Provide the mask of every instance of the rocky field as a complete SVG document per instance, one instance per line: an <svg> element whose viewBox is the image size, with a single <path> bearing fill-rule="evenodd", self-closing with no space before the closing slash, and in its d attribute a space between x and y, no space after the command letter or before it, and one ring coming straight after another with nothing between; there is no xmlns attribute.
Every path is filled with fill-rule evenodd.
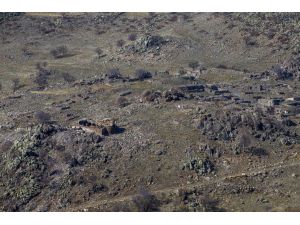
<svg viewBox="0 0 300 225"><path fill-rule="evenodd" d="M300 211L300 13L0 13L0 211L239 211Z"/></svg>

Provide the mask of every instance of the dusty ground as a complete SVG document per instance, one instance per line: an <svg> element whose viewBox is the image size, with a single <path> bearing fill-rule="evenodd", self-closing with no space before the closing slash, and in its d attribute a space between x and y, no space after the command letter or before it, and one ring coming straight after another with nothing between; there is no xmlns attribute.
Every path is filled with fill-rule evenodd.
<svg viewBox="0 0 300 225"><path fill-rule="evenodd" d="M300 19L299 13L232 14L228 13L174 13L170 14L136 13L25 13L27 14L4 16L0 23L0 94L0 210L5 211L300 211L299 181L300 171L299 107L300 85L299 39ZM95 121L97 132L90 132L91 126L85 127L79 121ZM112 125L100 125L106 117L114 120L117 128L110 130ZM187 90L188 86L197 90ZM281 103L272 103L274 99Z"/></svg>

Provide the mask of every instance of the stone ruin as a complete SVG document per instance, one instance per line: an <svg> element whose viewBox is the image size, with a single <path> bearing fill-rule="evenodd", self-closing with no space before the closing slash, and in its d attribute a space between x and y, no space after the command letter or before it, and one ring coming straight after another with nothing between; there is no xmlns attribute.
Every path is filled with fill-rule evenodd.
<svg viewBox="0 0 300 225"><path fill-rule="evenodd" d="M101 120L95 121L85 118L78 120L78 125L71 127L74 129L79 129L89 133L94 133L100 135L109 136L109 135L118 133L119 129L117 125L115 124L115 120L110 118L106 118Z"/></svg>

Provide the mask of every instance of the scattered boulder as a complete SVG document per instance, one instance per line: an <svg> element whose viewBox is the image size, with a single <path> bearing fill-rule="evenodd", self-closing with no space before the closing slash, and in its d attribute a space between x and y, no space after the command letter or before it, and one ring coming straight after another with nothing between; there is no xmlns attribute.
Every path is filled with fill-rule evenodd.
<svg viewBox="0 0 300 225"><path fill-rule="evenodd" d="M255 111L231 111L227 110L229 111L215 112L214 114L208 113L202 115L198 127L202 132L202 134L207 136L211 140L221 140L225 141L236 140L239 136L241 129L247 130L249 134L263 141L270 140L277 140L278 137L287 137L296 141L298 139L298 134L290 129L292 122L283 122L279 121L276 117L270 117L267 113Z"/></svg>
<svg viewBox="0 0 300 225"><path fill-rule="evenodd" d="M134 44L134 49L138 52L145 52L149 50L149 49L153 49L155 48L158 50L166 41L163 37L156 35L151 35L143 37L142 37L136 41L135 46Z"/></svg>
<svg viewBox="0 0 300 225"><path fill-rule="evenodd" d="M149 36L144 39L144 43L146 47L156 47L161 46L164 42L164 41L163 37L156 35L154 36Z"/></svg>
<svg viewBox="0 0 300 225"><path fill-rule="evenodd" d="M184 164L182 168L184 170L190 170L194 171L199 175L203 175L209 173L211 173L214 169L214 165L209 159L205 159L203 160L198 158L194 158L185 163Z"/></svg>

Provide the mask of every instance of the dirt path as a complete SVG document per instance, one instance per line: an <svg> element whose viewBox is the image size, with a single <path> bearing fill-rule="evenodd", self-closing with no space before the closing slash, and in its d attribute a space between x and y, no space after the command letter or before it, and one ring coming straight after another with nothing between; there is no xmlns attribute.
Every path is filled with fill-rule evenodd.
<svg viewBox="0 0 300 225"><path fill-rule="evenodd" d="M282 169L291 167L298 166L300 165L300 162L293 163L287 164L283 164L286 162L281 161L281 162L274 164L270 166L265 166L258 168L254 171L250 172L243 172L235 174L230 175L223 177L209 180L205 182L201 181L201 182L174 187L151 191L151 193L155 195L165 193L170 193L175 192L181 189L188 189L197 188L220 182L222 182L228 179L233 179L243 177L252 177L257 175L260 174L271 171L275 169ZM135 195L128 195L112 199L99 200L97 197L90 201L89 201L81 206L70 210L73 211L89 211L86 209L93 207L97 208L101 205L109 204L114 203L126 201L130 201ZM71 209L66 209L69 210Z"/></svg>

